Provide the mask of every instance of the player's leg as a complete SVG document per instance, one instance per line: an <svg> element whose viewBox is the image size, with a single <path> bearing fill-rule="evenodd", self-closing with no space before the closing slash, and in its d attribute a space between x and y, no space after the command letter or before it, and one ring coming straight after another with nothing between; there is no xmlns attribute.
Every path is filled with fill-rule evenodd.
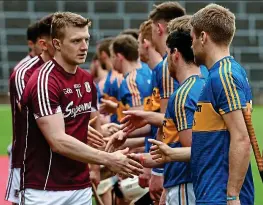
<svg viewBox="0 0 263 205"><path fill-rule="evenodd" d="M186 183L188 184L183 184L167 189L166 196L166 205L180 204L184 204L195 205L195 197L193 189L193 184L191 183Z"/></svg>
<svg viewBox="0 0 263 205"><path fill-rule="evenodd" d="M62 205L92 205L92 189L90 188L85 188L87 189L75 190L67 202Z"/></svg>
<svg viewBox="0 0 263 205"><path fill-rule="evenodd" d="M13 203L13 205L19 204L19 199L20 181L20 168L13 168L15 169L11 169L9 173L9 177L6 191L5 200L6 200Z"/></svg>

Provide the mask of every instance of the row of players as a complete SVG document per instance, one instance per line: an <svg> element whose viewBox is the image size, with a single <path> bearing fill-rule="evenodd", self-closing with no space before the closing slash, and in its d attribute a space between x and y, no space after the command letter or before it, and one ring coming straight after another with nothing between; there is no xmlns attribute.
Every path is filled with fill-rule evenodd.
<svg viewBox="0 0 263 205"><path fill-rule="evenodd" d="M100 115L97 108L97 91L90 74L77 66L85 61L88 49L90 21L76 14L67 12L56 13L43 18L36 24L37 34L32 52L37 52L36 45L40 45L42 53L20 63L16 67L10 78L10 96L12 109L13 125L12 166L7 188L6 198L18 204L18 192L21 191L21 204L91 204L91 195L88 162L92 170L98 170L96 163L105 165L112 171L124 177L130 177L141 174L141 178L147 178L151 167L150 194L155 204L254 204L254 193L252 173L249 163L250 153L250 144L241 109L245 107L250 108L251 93L244 69L230 56L229 47L235 32L235 15L228 10L216 4L211 4L200 10L192 16L185 15L185 11L177 2L165 2L155 7L147 20L141 25L138 41L130 35L122 34L112 39L106 39L98 43L97 54L102 70L93 60L93 68L103 76L97 87L100 114L110 114L111 124L101 125ZM143 154L130 153L126 147L135 148L144 146L147 153ZM89 118L95 119L89 124ZM122 125L114 125L120 121ZM154 144L151 148L149 142Z"/></svg>

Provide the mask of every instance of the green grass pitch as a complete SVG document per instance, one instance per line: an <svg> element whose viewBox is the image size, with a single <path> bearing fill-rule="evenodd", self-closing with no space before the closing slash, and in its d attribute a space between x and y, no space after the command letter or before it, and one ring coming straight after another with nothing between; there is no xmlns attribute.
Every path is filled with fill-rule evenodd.
<svg viewBox="0 0 263 205"><path fill-rule="evenodd" d="M0 146L0 155L6 155L7 153L6 149L8 145L11 141L11 132L12 134L11 125L11 117L10 106L8 105L0 105L0 123L1 127L0 134L1 141ZM255 188L255 205L263 205L263 184L261 180L258 172L256 163L255 162L254 156L252 153L251 158ZM253 123L256 133L257 139L258 139L261 151L262 151L263 147L263 130L262 121L263 111L263 107L255 106L253 112Z"/></svg>

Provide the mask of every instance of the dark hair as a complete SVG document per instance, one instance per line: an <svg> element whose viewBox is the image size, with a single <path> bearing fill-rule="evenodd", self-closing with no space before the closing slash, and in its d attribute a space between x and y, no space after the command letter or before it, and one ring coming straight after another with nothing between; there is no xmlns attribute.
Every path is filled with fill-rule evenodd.
<svg viewBox="0 0 263 205"><path fill-rule="evenodd" d="M98 55L95 53L92 57L92 61L94 61L98 60Z"/></svg>
<svg viewBox="0 0 263 205"><path fill-rule="evenodd" d="M127 29L126 29L120 33L120 35L124 35L125 34L133 36L136 40L138 40L139 32L139 30L137 29L133 29L129 28Z"/></svg>
<svg viewBox="0 0 263 205"><path fill-rule="evenodd" d="M192 43L192 39L189 31L177 30L173 32L169 34L169 35L166 42L167 46L171 51L171 53L173 52L175 48L179 51L184 59L187 63L194 63L194 56L192 48L191 49Z"/></svg>
<svg viewBox="0 0 263 205"><path fill-rule="evenodd" d="M114 38L112 37L109 37L105 38L99 41L98 44L98 49L97 47L99 54L101 54L103 50L110 58L111 54L110 56L110 50L109 48Z"/></svg>
<svg viewBox="0 0 263 205"><path fill-rule="evenodd" d="M180 17L186 14L185 10L179 3L175 2L164 2L158 5L154 5L154 9L150 12L149 19L150 19L154 22L158 21L163 20L166 22L168 22L173 19L179 17Z"/></svg>
<svg viewBox="0 0 263 205"><path fill-rule="evenodd" d="M47 36L45 37L50 37L51 33L51 27L53 16L53 14L49 14L51 15L48 15L39 20L38 25L38 36L40 37Z"/></svg>
<svg viewBox="0 0 263 205"><path fill-rule="evenodd" d="M38 33L38 22L33 22L35 23L30 24L27 29L27 40L32 41L34 43L36 43L38 36L39 38Z"/></svg>
<svg viewBox="0 0 263 205"><path fill-rule="evenodd" d="M112 44L112 49L115 54L119 53L123 55L128 61L134 61L138 60L139 55L138 52L138 43L135 38L134 38L130 35L124 34L126 35L120 35L115 38Z"/></svg>

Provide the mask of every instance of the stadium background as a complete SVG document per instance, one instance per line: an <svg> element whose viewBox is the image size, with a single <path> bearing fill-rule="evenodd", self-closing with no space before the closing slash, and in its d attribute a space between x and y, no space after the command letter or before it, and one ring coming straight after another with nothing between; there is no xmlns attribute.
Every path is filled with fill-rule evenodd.
<svg viewBox="0 0 263 205"><path fill-rule="evenodd" d="M61 1L47 1L5 0L0 2L0 127L0 193L0 205L7 204L2 201L5 188L7 168L6 148L11 140L11 120L8 96L8 79L11 70L17 62L23 58L27 53L26 38L25 33L28 25L38 19L50 13L57 11L69 11L78 13L92 20L92 25L90 30L91 40L86 63L81 67L88 69L89 63L96 49L95 45L98 40L102 38L119 34L123 29L130 28L138 28L141 23L146 20L149 13L153 9L153 4L157 4L164 1ZM258 138L260 142L260 146L262 151L263 135L263 128L261 125L263 113L263 82L263 1L213 1L230 9L236 16L236 25L237 29L231 49L231 53L237 60L243 64L246 69L253 91L253 101L254 105L253 120ZM255 205L263 205L263 185L259 177L253 155L252 156L252 161L254 178L256 187L256 200ZM192 14L212 1L178 1L181 5L185 7L188 14Z"/></svg>

